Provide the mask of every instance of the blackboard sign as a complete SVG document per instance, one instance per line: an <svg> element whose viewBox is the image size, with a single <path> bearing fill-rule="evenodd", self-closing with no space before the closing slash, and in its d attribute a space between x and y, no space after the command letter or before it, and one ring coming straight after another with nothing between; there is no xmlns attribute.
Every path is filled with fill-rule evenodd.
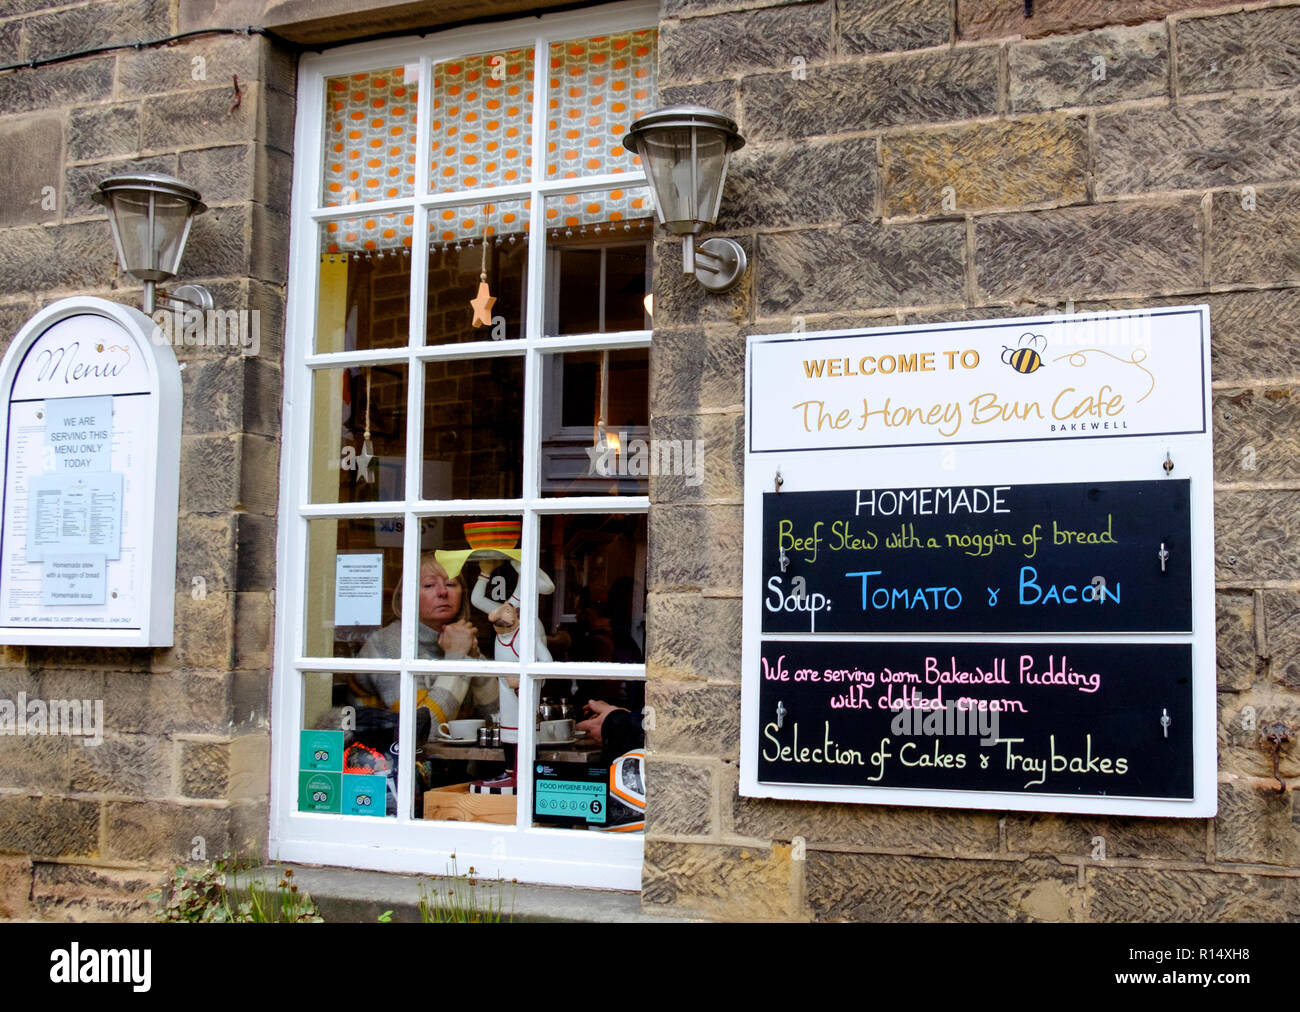
<svg viewBox="0 0 1300 1012"><path fill-rule="evenodd" d="M920 487L764 493L762 527L762 628L764 633L825 632L878 633L1191 632L1192 618L1189 480Z"/></svg>
<svg viewBox="0 0 1300 1012"><path fill-rule="evenodd" d="M770 783L1171 799L1192 798L1192 645L1152 644L961 642L815 642L795 640L762 643L759 714L758 779Z"/></svg>

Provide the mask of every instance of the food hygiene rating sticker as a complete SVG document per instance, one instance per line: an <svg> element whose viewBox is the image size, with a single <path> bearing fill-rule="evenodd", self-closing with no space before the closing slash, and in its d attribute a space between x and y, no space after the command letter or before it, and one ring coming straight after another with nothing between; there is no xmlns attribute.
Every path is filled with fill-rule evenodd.
<svg viewBox="0 0 1300 1012"><path fill-rule="evenodd" d="M540 817L584 818L588 823L605 823L607 818L607 783L541 779L547 768L540 765L537 769L539 776L535 783L535 814Z"/></svg>

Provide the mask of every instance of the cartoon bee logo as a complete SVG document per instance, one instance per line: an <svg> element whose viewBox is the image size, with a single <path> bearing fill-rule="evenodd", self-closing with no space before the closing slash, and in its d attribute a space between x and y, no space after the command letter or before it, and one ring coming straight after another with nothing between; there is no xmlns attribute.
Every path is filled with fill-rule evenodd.
<svg viewBox="0 0 1300 1012"><path fill-rule="evenodd" d="M1047 348L1045 336L1026 333L1020 337L1016 348L1004 346L1001 360L1018 373L1029 374L1045 366L1040 354Z"/></svg>

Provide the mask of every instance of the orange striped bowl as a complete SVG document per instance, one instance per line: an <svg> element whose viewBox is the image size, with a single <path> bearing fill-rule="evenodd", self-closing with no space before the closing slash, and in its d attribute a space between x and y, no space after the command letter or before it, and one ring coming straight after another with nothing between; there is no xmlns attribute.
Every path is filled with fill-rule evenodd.
<svg viewBox="0 0 1300 1012"><path fill-rule="evenodd" d="M464 532L466 540L473 549L495 549L502 550L515 548L520 538L522 522L518 520L468 522L464 524Z"/></svg>

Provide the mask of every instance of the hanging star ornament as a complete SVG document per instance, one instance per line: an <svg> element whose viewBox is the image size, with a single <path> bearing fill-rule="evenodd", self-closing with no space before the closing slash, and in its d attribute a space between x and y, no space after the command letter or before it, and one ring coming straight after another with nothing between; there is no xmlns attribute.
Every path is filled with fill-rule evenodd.
<svg viewBox="0 0 1300 1012"><path fill-rule="evenodd" d="M589 474L604 477L611 477L615 474L613 461L609 458L614 454L614 448L604 436L593 445L584 449L589 458Z"/></svg>
<svg viewBox="0 0 1300 1012"><path fill-rule="evenodd" d="M491 326L492 322L491 310L497 300L491 295L488 282L484 279L480 281L477 296L469 302L473 310L472 324L474 327Z"/></svg>
<svg viewBox="0 0 1300 1012"><path fill-rule="evenodd" d="M374 483L374 477L370 471L370 464L374 458L372 441L366 437L363 441L361 451L355 456L359 482L364 483Z"/></svg>

